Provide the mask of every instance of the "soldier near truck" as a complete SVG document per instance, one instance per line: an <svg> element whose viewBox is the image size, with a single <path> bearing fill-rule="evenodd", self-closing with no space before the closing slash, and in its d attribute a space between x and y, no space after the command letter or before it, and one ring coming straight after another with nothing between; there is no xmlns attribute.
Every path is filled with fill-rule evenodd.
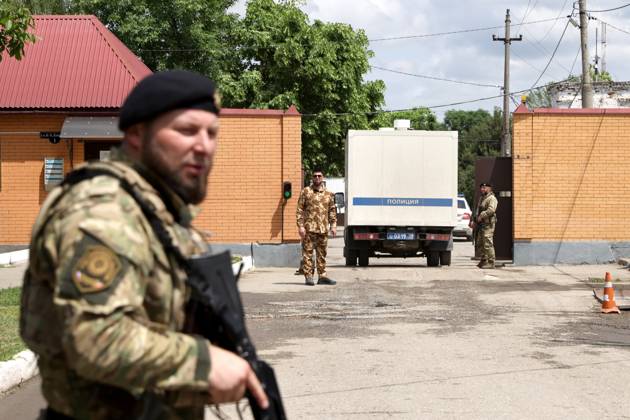
<svg viewBox="0 0 630 420"><path fill-rule="evenodd" d="M478 267L484 269L491 269L495 268L495 253L493 241L494 233L497 220L496 213L498 202L492 190L492 185L488 183L480 183L480 190L481 194L474 213L475 215L475 220L471 222L471 227L476 230L475 241L475 249L480 253L480 260Z"/></svg>
<svg viewBox="0 0 630 420"><path fill-rule="evenodd" d="M333 285L337 283L328 277L326 271L326 262L328 233L336 237L336 210L334 194L325 188L323 170L315 169L312 176L312 183L301 191L298 201L296 215L298 231L302 242L302 268L307 286L314 286L314 269L312 259L314 250L316 254L316 264L318 275L318 284Z"/></svg>
<svg viewBox="0 0 630 420"><path fill-rule="evenodd" d="M254 372L244 359L211 343L202 337L184 332L185 306L190 295L186 271L175 255L191 257L208 253L208 247L191 224L196 205L206 197L207 181L217 144L219 106L213 83L201 75L183 71L152 74L140 82L131 92L122 106L119 127L124 134L121 150L113 151L111 161L91 163L69 175L66 181L49 195L34 226L29 265L25 274L22 295L20 330L24 342L37 354L43 393L48 405L42 418L65 419L163 418L203 419L205 404L238 401L248 389L265 408L269 402ZM153 222L158 222L170 238L170 248L158 239ZM152 211L150 219L144 209Z"/></svg>

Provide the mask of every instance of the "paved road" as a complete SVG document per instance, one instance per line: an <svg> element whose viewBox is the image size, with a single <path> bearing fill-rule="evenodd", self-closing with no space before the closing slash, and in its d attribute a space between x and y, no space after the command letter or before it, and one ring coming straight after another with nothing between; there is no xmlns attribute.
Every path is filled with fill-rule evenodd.
<svg viewBox="0 0 630 420"><path fill-rule="evenodd" d="M17 287L22 285L22 280L23 274L27 266L27 262L23 262L12 266L4 267L0 267L0 289L12 287Z"/></svg>
<svg viewBox="0 0 630 420"><path fill-rule="evenodd" d="M428 269L424 260L374 260L368 268L344 268L340 238L330 242L330 275L339 281L338 286L305 287L302 278L292 274L294 269L261 269L246 274L240 283L251 329L262 356L273 364L279 378L289 419L325 419L510 418L622 418L630 413L630 392L626 384L630 371L630 313L603 316L590 295L589 278L603 277L605 270L630 283L630 273L616 265L509 268L482 271L473 266L471 244L458 241L452 267ZM42 403L35 381L0 402L0 418L31 418Z"/></svg>

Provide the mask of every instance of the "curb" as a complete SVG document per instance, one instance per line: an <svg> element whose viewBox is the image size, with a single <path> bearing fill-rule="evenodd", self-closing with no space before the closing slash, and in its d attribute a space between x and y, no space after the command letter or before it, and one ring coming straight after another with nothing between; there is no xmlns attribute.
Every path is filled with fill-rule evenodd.
<svg viewBox="0 0 630 420"><path fill-rule="evenodd" d="M34 353L29 350L25 350L17 354L10 361L0 362L0 394L3 394L29 380L38 374L37 359Z"/></svg>
<svg viewBox="0 0 630 420"><path fill-rule="evenodd" d="M239 262L232 264L232 268L233 272L235 275L238 273L240 265L242 264L243 266L241 273L244 273L253 269L254 269L253 260L254 259L250 256L243 256L241 262Z"/></svg>
<svg viewBox="0 0 630 420"><path fill-rule="evenodd" d="M0 362L0 395L4 394L19 386L23 383L38 375L37 358L35 354L29 350L25 350L14 356L11 360ZM254 268L252 256L244 257L240 263L232 264L233 273L237 273L242 262L243 266L241 273L250 271ZM9 253L5 254L0 254L0 258L8 254L16 254L14 253ZM28 250L26 250L26 255L28 260ZM18 262L14 258L11 262ZM19 253L24 251L16 251Z"/></svg>
<svg viewBox="0 0 630 420"><path fill-rule="evenodd" d="M0 254L0 264L5 265L9 265L25 261L29 259L29 250L27 249L17 251L4 253Z"/></svg>

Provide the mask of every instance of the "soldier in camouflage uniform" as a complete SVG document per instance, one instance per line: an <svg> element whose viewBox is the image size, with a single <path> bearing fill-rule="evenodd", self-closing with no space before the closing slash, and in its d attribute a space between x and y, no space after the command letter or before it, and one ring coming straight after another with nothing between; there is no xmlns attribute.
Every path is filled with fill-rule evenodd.
<svg viewBox="0 0 630 420"><path fill-rule="evenodd" d="M476 235L475 239L476 243L476 247L479 246L481 259L477 267L486 269L487 268L491 269L495 268L495 252L493 242L494 233L497 220L496 213L498 202L492 190L492 186L488 183L482 183L480 186L482 194L479 201L475 212L476 216Z"/></svg>
<svg viewBox="0 0 630 420"><path fill-rule="evenodd" d="M267 400L255 375L245 360L212 344L203 338L183 333L185 305L190 293L185 272L159 240L135 198L121 186L126 185L153 210L171 236L173 245L186 257L208 252L208 247L191 224L195 211L192 205L201 202L205 196L218 133L218 107L212 82L194 73L176 71L155 74L143 80L130 94L121 110L120 127L124 134L122 149L112 152L111 161L90 163L87 168L105 171L74 183L66 182L49 194L34 226L30 251L31 258L24 279L21 309L20 330L23 340L38 356L43 394L49 406L41 417L51 419L121 419L125 418L202 419L205 404L240 400L247 388L267 407Z"/></svg>
<svg viewBox="0 0 630 420"><path fill-rule="evenodd" d="M323 172L318 169L313 171L313 177L312 184L302 190L300 194L297 206L297 224L302 243L302 264L306 285L314 285L313 277L314 273L312 258L314 249L316 252L316 263L318 275L318 284L333 285L337 283L326 275L326 260L328 233L336 237L336 210L334 194L325 188Z"/></svg>

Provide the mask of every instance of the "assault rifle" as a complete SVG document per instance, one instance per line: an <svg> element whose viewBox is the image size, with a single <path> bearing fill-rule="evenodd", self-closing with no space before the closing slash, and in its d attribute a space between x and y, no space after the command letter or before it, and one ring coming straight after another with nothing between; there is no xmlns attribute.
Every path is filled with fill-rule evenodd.
<svg viewBox="0 0 630 420"><path fill-rule="evenodd" d="M200 334L214 344L239 355L249 363L262 385L269 400L269 406L266 410L261 408L254 397L248 392L247 397L255 419L260 420L286 420L285 414L280 393L273 369L268 364L257 357L255 347L249 336L245 325L243 308L239 292L236 285L237 279L233 273L230 253L226 251L220 254L193 258L189 259L189 274L188 283L191 287L192 294L187 313L187 322L190 332Z"/></svg>

